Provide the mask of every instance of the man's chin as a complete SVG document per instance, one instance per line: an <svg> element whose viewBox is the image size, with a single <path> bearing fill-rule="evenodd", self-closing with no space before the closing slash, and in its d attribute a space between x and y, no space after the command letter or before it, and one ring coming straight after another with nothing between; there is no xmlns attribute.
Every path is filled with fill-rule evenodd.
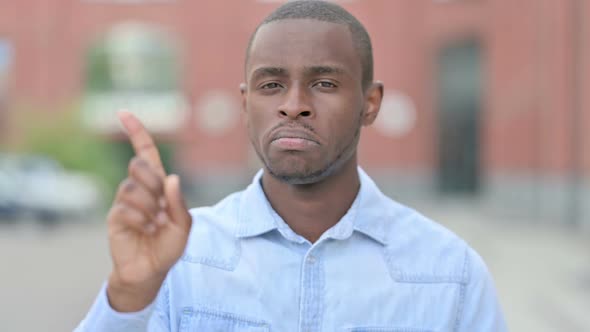
<svg viewBox="0 0 590 332"><path fill-rule="evenodd" d="M295 185L303 185L316 183L320 181L326 177L325 170L319 170L315 171L311 170L281 169L280 169L267 167L267 171L275 178L285 183Z"/></svg>

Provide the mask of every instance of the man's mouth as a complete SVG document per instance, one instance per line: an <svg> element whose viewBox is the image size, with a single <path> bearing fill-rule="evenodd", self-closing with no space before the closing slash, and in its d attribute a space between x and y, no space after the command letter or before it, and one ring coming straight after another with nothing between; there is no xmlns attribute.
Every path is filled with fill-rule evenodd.
<svg viewBox="0 0 590 332"><path fill-rule="evenodd" d="M275 146L282 149L287 150L293 151L298 150L304 150L319 145L319 142L311 135L305 131L300 130L286 129L282 129L284 130L279 130L272 136L271 145Z"/></svg>
<svg viewBox="0 0 590 332"><path fill-rule="evenodd" d="M303 138L287 137L282 137L284 138L279 138L272 141L271 144L282 149L291 151L298 150L304 150L313 146L317 146L317 143Z"/></svg>

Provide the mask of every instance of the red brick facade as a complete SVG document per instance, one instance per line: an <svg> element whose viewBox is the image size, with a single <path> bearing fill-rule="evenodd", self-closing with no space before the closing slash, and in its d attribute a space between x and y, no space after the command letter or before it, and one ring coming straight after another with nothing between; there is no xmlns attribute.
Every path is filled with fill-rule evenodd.
<svg viewBox="0 0 590 332"><path fill-rule="evenodd" d="M410 130L399 135L388 135L374 128L366 129L361 140L360 161L366 168L395 170L401 172L435 172L438 167L439 96L437 56L445 46L464 40L475 40L480 47L482 93L479 106L478 155L480 175L535 173L565 175L576 165L590 177L590 63L590 4L582 0L458 0L454 1L414 0L355 0L342 3L363 22L373 39L377 78L385 83L387 93L395 91L409 97L416 109ZM84 91L86 54L90 46L113 26L129 20L151 25L165 32L179 47L179 60L182 64L181 89L189 102L190 120L177 139L176 158L185 170L195 171L244 168L252 158L241 121L234 121L232 127L222 135L206 134L197 124L196 110L203 97L213 91L220 91L230 95L239 106L238 84L243 80L244 52L249 36L258 22L278 4L270 1L243 0L225 1L154 0L134 1L108 0L20 0L0 2L0 40L8 41L14 49L14 63L10 71L8 108L19 104L60 106L79 98ZM575 2L587 8L574 10ZM574 132L578 138L573 145Z"/></svg>

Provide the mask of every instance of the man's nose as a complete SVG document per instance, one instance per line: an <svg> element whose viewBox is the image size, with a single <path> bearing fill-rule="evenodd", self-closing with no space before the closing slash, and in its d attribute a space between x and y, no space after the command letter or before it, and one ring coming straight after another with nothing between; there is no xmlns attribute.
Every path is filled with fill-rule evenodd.
<svg viewBox="0 0 590 332"><path fill-rule="evenodd" d="M310 117L313 115L313 111L309 97L308 93L305 88L296 85L290 88L285 95L284 101L278 109L279 116L288 118L292 120L296 119L300 117Z"/></svg>

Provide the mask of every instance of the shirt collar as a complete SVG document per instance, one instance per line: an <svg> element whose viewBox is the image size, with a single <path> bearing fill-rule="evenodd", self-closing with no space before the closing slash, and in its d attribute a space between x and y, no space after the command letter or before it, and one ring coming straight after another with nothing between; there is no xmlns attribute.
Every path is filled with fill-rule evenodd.
<svg viewBox="0 0 590 332"><path fill-rule="evenodd" d="M391 210L395 205L390 204L391 200L383 194L369 176L359 167L360 189L351 207L339 222L327 231L321 237L342 240L350 237L354 231L361 233L383 245L387 245L387 235L392 222L392 217L395 212ZM272 208L263 190L260 181L264 170L260 170L254 177L253 181L244 192L240 204L236 236L242 238L258 236L276 229L291 240L298 242L297 236L284 222Z"/></svg>
<svg viewBox="0 0 590 332"><path fill-rule="evenodd" d="M264 192L260 181L264 170L260 169L256 174L252 182L243 193L239 207L238 218L238 225L236 233L236 237L254 237L268 232L278 227L273 217L273 210Z"/></svg>

